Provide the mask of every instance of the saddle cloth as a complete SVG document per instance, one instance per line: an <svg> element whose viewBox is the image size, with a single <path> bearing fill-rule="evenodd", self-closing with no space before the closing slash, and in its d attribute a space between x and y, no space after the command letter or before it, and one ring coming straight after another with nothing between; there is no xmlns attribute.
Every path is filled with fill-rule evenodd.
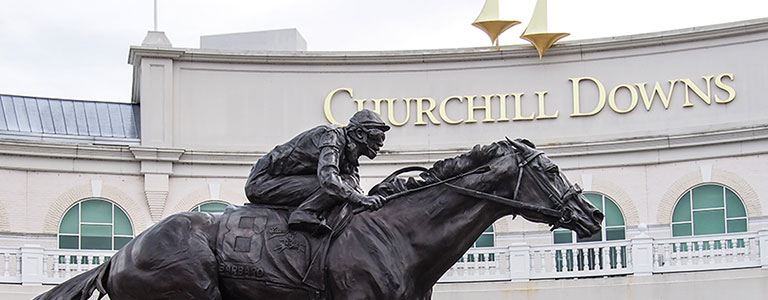
<svg viewBox="0 0 768 300"><path fill-rule="evenodd" d="M292 207L269 207L248 204L243 206L229 206L222 215L217 238L217 255L219 275L223 278L242 279L268 282L274 284L305 289L308 287L319 290L325 290L324 269L326 253L331 236L314 237L307 233L290 230L287 223Z"/></svg>

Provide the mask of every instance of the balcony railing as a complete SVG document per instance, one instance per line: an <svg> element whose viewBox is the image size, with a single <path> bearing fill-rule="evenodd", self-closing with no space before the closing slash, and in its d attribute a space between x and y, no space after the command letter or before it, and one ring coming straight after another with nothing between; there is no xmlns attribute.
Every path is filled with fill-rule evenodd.
<svg viewBox="0 0 768 300"><path fill-rule="evenodd" d="M576 278L627 275L647 275L662 273L759 267L768 268L768 230L762 230L756 233L747 233L659 239L653 239L643 234L630 240L618 241L536 246L521 244L505 247L471 249L441 278L440 282L507 281L522 281L542 279ZM114 251L46 249L38 246L26 246L19 248L0 248L0 283L12 283L28 285L56 284L89 270L110 259Z"/></svg>
<svg viewBox="0 0 768 300"><path fill-rule="evenodd" d="M662 273L759 267L768 268L768 229L755 233L748 233L653 239L644 234L630 240L606 242L597 242L540 246L516 245L505 248L485 248L471 249L441 278L439 282L506 281L523 281L539 279L579 278L624 275L650 275L656 273Z"/></svg>
<svg viewBox="0 0 768 300"><path fill-rule="evenodd" d="M0 248L0 283L20 283L26 285L57 284L93 268L110 259L116 251L78 250L54 249L45 249L38 246L25 246L20 248Z"/></svg>

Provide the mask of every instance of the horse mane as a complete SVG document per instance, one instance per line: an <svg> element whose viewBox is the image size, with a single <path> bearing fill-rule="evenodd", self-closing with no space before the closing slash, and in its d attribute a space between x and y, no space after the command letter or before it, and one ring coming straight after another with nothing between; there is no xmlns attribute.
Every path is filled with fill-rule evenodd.
<svg viewBox="0 0 768 300"><path fill-rule="evenodd" d="M429 173L430 177L435 177L439 179L445 179L470 171L487 163L493 159L504 155L508 153L509 145L505 140L499 142L495 142L489 145L476 145L468 152L452 158L449 158L438 161L424 173Z"/></svg>
<svg viewBox="0 0 768 300"><path fill-rule="evenodd" d="M451 158L440 160L434 163L432 167L421 173L418 177L406 179L394 178L389 182L383 182L374 187L369 194L376 194L384 196L426 185L467 172L486 164L493 159L509 153L513 147L506 141L501 141L486 145L475 145L470 151Z"/></svg>

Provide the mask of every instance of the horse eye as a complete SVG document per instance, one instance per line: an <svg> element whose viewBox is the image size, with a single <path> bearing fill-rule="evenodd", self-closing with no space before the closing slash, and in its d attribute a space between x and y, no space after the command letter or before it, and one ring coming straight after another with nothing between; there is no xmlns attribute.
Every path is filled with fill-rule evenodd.
<svg viewBox="0 0 768 300"><path fill-rule="evenodd" d="M558 173L559 171L558 167L555 165L553 165L546 168L547 173L548 172L553 173Z"/></svg>

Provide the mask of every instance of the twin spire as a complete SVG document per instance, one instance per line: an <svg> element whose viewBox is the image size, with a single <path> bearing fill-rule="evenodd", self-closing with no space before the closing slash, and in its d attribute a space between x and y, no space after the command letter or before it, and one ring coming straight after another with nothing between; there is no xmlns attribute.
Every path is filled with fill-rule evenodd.
<svg viewBox="0 0 768 300"><path fill-rule="evenodd" d="M530 42L537 49L540 60L544 53L555 43L559 40L569 35L569 33L552 33L548 32L547 17L547 0L538 0L528 26L520 37ZM510 20L501 20L499 14L499 0L487 0L480 14L472 24L485 32L491 39L492 43L498 46L498 39L499 35L511 27L521 23L520 21Z"/></svg>

